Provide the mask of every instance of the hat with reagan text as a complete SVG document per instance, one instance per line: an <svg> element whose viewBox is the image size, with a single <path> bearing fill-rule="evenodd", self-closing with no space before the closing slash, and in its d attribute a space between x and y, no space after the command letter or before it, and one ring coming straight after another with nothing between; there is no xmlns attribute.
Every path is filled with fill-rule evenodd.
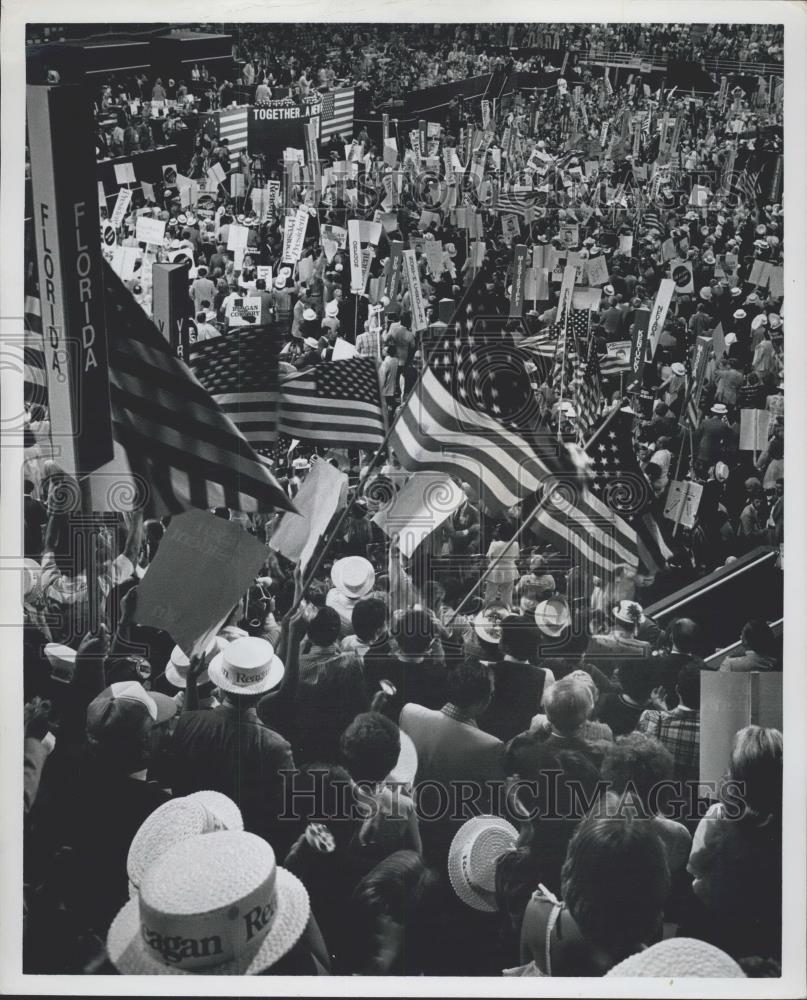
<svg viewBox="0 0 807 1000"><path fill-rule="evenodd" d="M301 937L310 916L309 896L303 884L291 873L276 865L274 850L265 840L247 831L223 830L186 838L171 846L145 870L138 896L122 907L109 928L106 945L110 960L120 973L132 975L258 975L288 953Z"/></svg>
<svg viewBox="0 0 807 1000"><path fill-rule="evenodd" d="M262 638L249 636L236 639L225 647L211 662L208 669L209 678L218 688L228 693L239 695L261 694L274 688L282 679L285 669L283 662L275 655L273 645Z"/></svg>

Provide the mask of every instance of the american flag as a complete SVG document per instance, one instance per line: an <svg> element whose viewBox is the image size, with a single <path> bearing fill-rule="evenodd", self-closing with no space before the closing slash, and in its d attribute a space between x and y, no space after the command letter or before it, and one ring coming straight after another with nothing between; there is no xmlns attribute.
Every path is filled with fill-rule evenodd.
<svg viewBox="0 0 807 1000"><path fill-rule="evenodd" d="M590 435L593 426L602 413L603 399L600 383L599 362L592 343L588 350L586 360L581 356L576 362L571 388L575 402L577 439L581 446Z"/></svg>
<svg viewBox="0 0 807 1000"><path fill-rule="evenodd" d="M113 434L116 442L123 450L131 472L149 485L145 509L148 516L159 516L193 507L207 509L224 506L244 512L265 512L277 509L293 509L290 500L239 430L184 364L171 352L170 347L106 262L104 266Z"/></svg>
<svg viewBox="0 0 807 1000"><path fill-rule="evenodd" d="M525 338L520 342L519 346L520 350L545 359L554 359L557 346L557 327L550 326L541 330L535 335Z"/></svg>
<svg viewBox="0 0 807 1000"><path fill-rule="evenodd" d="M240 106L235 108L222 110L214 113L217 120L218 130L216 136L219 140L227 138L230 152L235 155L235 164L231 158L231 166L237 166L237 155L247 150L248 142L248 116L249 108L245 106Z"/></svg>
<svg viewBox="0 0 807 1000"><path fill-rule="evenodd" d="M642 563L652 572L659 571L672 554L653 514L654 496L650 483L640 469L633 444L633 412L622 408L603 418L591 435L591 443L586 450L590 460L591 489L602 502L635 530L637 538L637 550Z"/></svg>
<svg viewBox="0 0 807 1000"><path fill-rule="evenodd" d="M353 134L354 100L355 92L354 88L338 88L322 94L322 106L320 126L320 140L325 140L339 134L349 137Z"/></svg>
<svg viewBox="0 0 807 1000"><path fill-rule="evenodd" d="M305 441L316 441L333 446L337 443L352 448L376 449L385 438L385 417L375 360L367 357L356 357L348 359L321 363L314 368L281 380L278 420L278 431Z"/></svg>
<svg viewBox="0 0 807 1000"><path fill-rule="evenodd" d="M587 341L589 329L590 310L586 309L579 309L571 308L569 315L568 329L565 338L561 336L562 331L557 324L552 328L558 331L552 376L552 385L555 392L559 394L564 386L564 395L571 395L566 388L572 383L576 375L576 368L580 354L580 344Z"/></svg>
<svg viewBox="0 0 807 1000"><path fill-rule="evenodd" d="M24 403L33 421L39 421L46 418L48 404L47 389L46 363L43 340L40 302L38 296L26 295L24 309Z"/></svg>
<svg viewBox="0 0 807 1000"><path fill-rule="evenodd" d="M539 193L515 193L499 192L496 197L496 203L490 207L491 211L516 214L526 218L529 210L534 207Z"/></svg>
<svg viewBox="0 0 807 1000"><path fill-rule="evenodd" d="M646 230L652 230L661 235L665 235L665 227L656 209L652 208L648 208L643 211L642 216L642 228Z"/></svg>
<svg viewBox="0 0 807 1000"><path fill-rule="evenodd" d="M237 332L191 345L189 353L189 365L198 379L221 409L233 422L252 447L257 450L271 447L275 441L277 432L277 339L269 329L261 328L241 333Z"/></svg>

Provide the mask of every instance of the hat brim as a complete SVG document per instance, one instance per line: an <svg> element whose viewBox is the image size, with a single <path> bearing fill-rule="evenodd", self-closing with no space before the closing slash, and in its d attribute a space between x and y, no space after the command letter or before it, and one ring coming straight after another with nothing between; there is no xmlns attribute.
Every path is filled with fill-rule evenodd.
<svg viewBox="0 0 807 1000"><path fill-rule="evenodd" d="M515 848L518 840L518 832L512 824L500 817L486 816L478 816L466 821L454 836L449 850L448 863L448 872L451 885L461 901L474 909L486 912L494 912L498 909L495 894L471 885L463 871L462 862L463 851L467 844L474 836L480 827L495 826L511 835L513 848Z"/></svg>
<svg viewBox="0 0 807 1000"><path fill-rule="evenodd" d="M277 908L270 930L255 953L249 952L224 964L193 970L181 969L158 961L149 952L140 932L139 899L133 899L126 903L112 922L107 935L107 953L112 963L121 974L130 975L257 975L273 965L291 950L301 937L310 917L310 904L307 890L297 877L282 867L278 867L276 880Z"/></svg>
<svg viewBox="0 0 807 1000"><path fill-rule="evenodd" d="M165 679L174 687L183 690L187 688L187 678L181 675L174 664L170 660L165 670ZM204 670L201 675L197 678L197 688L209 683L209 675L207 670Z"/></svg>
<svg viewBox="0 0 807 1000"><path fill-rule="evenodd" d="M231 694L240 695L262 694L272 689L278 685L284 676L285 668L284 664L277 655L273 656L267 676L257 683L249 685L235 685L225 677L222 671L224 652L219 652L209 665L208 670L209 679L221 690Z"/></svg>
<svg viewBox="0 0 807 1000"><path fill-rule="evenodd" d="M177 703L170 696L150 690L148 694L156 704L157 710L157 718L153 724L159 725L169 720L177 713L178 709Z"/></svg>
<svg viewBox="0 0 807 1000"><path fill-rule="evenodd" d="M240 831L244 829L242 812L235 802L224 794L214 790L200 790L185 797L195 801L200 801L227 829Z"/></svg>
<svg viewBox="0 0 807 1000"><path fill-rule="evenodd" d="M345 596L351 599L357 599L365 596L371 592L375 584L375 574L372 568L372 564L368 563L370 571L364 582L358 585L350 585L345 582L343 574L343 568L340 564L339 560L332 565L331 578L334 587Z"/></svg>

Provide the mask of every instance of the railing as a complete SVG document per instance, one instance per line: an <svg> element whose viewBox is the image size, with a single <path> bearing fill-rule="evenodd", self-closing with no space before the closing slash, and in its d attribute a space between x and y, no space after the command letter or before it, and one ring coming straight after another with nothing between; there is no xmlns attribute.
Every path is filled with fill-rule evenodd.
<svg viewBox="0 0 807 1000"><path fill-rule="evenodd" d="M708 71L724 75L736 74L743 75L782 76L784 71L783 63L758 62L724 59L701 58L690 60ZM579 53L579 62L605 63L639 68L641 62L648 62L653 66L667 67L670 56L661 54L628 52L593 48L593 49Z"/></svg>

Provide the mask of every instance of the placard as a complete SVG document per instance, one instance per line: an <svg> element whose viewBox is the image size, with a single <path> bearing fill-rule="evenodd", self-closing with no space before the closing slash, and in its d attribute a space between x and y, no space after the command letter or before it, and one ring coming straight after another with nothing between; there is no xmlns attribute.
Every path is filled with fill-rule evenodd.
<svg viewBox="0 0 807 1000"><path fill-rule="evenodd" d="M165 237L165 231L166 223L162 220L142 216L137 219L135 234L137 241L153 245L161 246Z"/></svg>
<svg viewBox="0 0 807 1000"><path fill-rule="evenodd" d="M663 511L665 517L688 529L693 529L703 489L702 484L688 480L671 482L669 488Z"/></svg>
<svg viewBox="0 0 807 1000"><path fill-rule="evenodd" d="M226 174L220 163L215 163L208 169L207 174L208 178L215 184L214 191L218 186L218 185L226 181Z"/></svg>
<svg viewBox="0 0 807 1000"><path fill-rule="evenodd" d="M357 351L355 347L342 337L337 337L334 343L331 357L333 361L349 359L357 356Z"/></svg>
<svg viewBox="0 0 807 1000"><path fill-rule="evenodd" d="M243 173L237 172L233 172L230 176L230 196L234 198L242 198L245 194L245 178Z"/></svg>
<svg viewBox="0 0 807 1000"><path fill-rule="evenodd" d="M560 225L558 234L560 241L565 248L577 247L579 244L579 226L576 224L570 224L568 225Z"/></svg>
<svg viewBox="0 0 807 1000"><path fill-rule="evenodd" d="M741 409L740 414L740 441L739 446L740 450L758 452L763 451L767 446L769 434L771 413L764 409Z"/></svg>
<svg viewBox="0 0 807 1000"><path fill-rule="evenodd" d="M459 486L445 474L432 472L418 471L408 476L402 488L387 505L383 506L373 517L373 522L389 537L398 539L401 553L409 559L424 539L439 527L464 502L465 497ZM434 502L439 496L439 503Z"/></svg>
<svg viewBox="0 0 807 1000"><path fill-rule="evenodd" d="M339 249L345 249L347 245L347 238L348 234L346 229L338 226L327 224L323 224L320 228L321 236L323 240L327 239L333 241Z"/></svg>
<svg viewBox="0 0 807 1000"><path fill-rule="evenodd" d="M417 264L415 250L404 250L402 254L404 262L403 266L410 295L413 329L416 332L427 328L428 324L423 295Z"/></svg>
<svg viewBox="0 0 807 1000"><path fill-rule="evenodd" d="M520 236L520 225L518 216L513 214L505 213L501 215L501 227L505 240L508 245L512 245L513 241Z"/></svg>
<svg viewBox="0 0 807 1000"><path fill-rule="evenodd" d="M686 261L679 259L671 261L671 276L674 287L674 291L678 294L690 294L694 292L693 268L691 261Z"/></svg>
<svg viewBox="0 0 807 1000"><path fill-rule="evenodd" d="M672 279L662 279L650 315L648 339L649 347L649 353L651 360L654 355L663 330L675 286Z"/></svg>
<svg viewBox="0 0 807 1000"><path fill-rule="evenodd" d="M263 544L236 523L212 516L208 511L192 510L173 516L156 554L138 587L137 622L166 631L189 658L198 649L204 649L250 585L266 559L266 550Z"/></svg>
<svg viewBox="0 0 807 1000"><path fill-rule="evenodd" d="M133 164L130 162L114 165L114 170L116 182L120 184L136 183L136 179Z"/></svg>
<svg viewBox="0 0 807 1000"><path fill-rule="evenodd" d="M359 220L349 219L348 224L347 237L349 246L350 268L351 272L350 283L351 292L360 293L364 286L361 248L360 227Z"/></svg>
<svg viewBox="0 0 807 1000"><path fill-rule="evenodd" d="M601 286L607 284L609 280L609 275L605 257L601 255L589 258L586 264L587 281L590 286Z"/></svg>
<svg viewBox="0 0 807 1000"><path fill-rule="evenodd" d="M510 300L510 306L509 313L510 317L519 317L523 315L526 286L527 272L529 265L529 250L526 245L520 244L514 248L513 272Z"/></svg>
<svg viewBox="0 0 807 1000"><path fill-rule="evenodd" d="M249 231L248 227L236 224L232 222L229 226L227 248L230 252L239 249L246 249Z"/></svg>
<svg viewBox="0 0 807 1000"><path fill-rule="evenodd" d="M294 262L298 261L302 255L308 222L310 215L307 207L303 206L298 208L293 219L288 251L288 259Z"/></svg>
<svg viewBox="0 0 807 1000"><path fill-rule="evenodd" d="M348 477L326 460L317 458L313 463L294 500L298 513L284 513L269 542L272 548L293 561L298 561L304 572L320 540L338 509L344 505L345 488Z"/></svg>
<svg viewBox="0 0 807 1000"><path fill-rule="evenodd" d="M121 188L118 193L110 220L112 225L115 229L119 228L127 211L132 198L132 191L128 188Z"/></svg>

